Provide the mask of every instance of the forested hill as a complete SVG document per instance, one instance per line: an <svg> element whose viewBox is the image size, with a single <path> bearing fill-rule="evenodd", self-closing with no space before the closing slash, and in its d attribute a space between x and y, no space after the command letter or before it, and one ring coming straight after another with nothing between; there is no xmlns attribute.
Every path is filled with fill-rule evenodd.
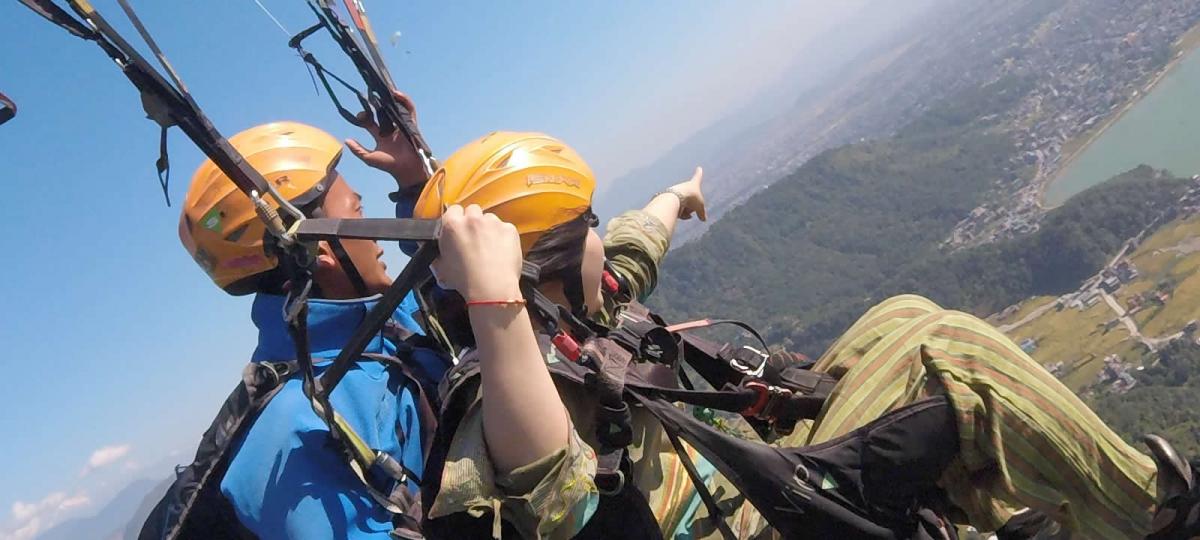
<svg viewBox="0 0 1200 540"><path fill-rule="evenodd" d="M1071 290L1084 278L1099 269L1106 257L1153 220L1158 211L1181 195L1186 183L1146 167L1080 195L1048 215L1041 231L1025 238L946 254L937 246L951 228L974 208L989 187L1027 173L1015 166L1015 148L1007 135L994 129L987 120L1029 91L1028 81L1010 78L960 96L932 109L888 139L848 145L822 153L721 219L699 240L670 253L653 304L671 318L714 316L740 318L757 326L772 342L812 355L818 354L872 303L901 292L923 293L945 306L986 315L1029 295Z"/></svg>

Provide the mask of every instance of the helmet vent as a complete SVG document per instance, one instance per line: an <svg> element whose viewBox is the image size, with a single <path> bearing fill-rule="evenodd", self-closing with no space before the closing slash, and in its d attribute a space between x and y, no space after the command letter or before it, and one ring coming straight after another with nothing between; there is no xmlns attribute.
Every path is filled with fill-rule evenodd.
<svg viewBox="0 0 1200 540"><path fill-rule="evenodd" d="M248 223L239 227L232 231L225 237L227 241L232 242L237 242L247 230L249 227Z"/></svg>
<svg viewBox="0 0 1200 540"><path fill-rule="evenodd" d="M511 152L506 153L503 158L498 161L494 166L496 168L504 168L508 167L509 162L513 155L513 152L509 151Z"/></svg>

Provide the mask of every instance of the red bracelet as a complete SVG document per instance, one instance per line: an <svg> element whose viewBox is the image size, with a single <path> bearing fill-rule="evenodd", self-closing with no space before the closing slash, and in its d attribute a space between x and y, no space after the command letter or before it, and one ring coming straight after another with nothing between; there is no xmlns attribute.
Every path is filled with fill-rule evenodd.
<svg viewBox="0 0 1200 540"><path fill-rule="evenodd" d="M527 302L523 299L515 299L511 300L500 300L478 301L470 301L466 302L466 307L481 306L524 306Z"/></svg>

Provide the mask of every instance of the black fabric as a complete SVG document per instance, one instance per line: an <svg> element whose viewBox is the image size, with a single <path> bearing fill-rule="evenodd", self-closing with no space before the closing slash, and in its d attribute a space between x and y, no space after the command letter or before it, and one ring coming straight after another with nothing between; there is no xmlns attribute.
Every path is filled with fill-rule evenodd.
<svg viewBox="0 0 1200 540"><path fill-rule="evenodd" d="M708 517L709 523L717 529L726 540L736 540L736 536L725 521L726 515L718 505L716 500L703 479L699 474L690 456L675 432L670 430L665 430L666 434L699 496L709 513Z"/></svg>
<svg viewBox="0 0 1200 540"><path fill-rule="evenodd" d="M601 496L596 511L586 525L574 538L578 540L607 540L617 538L629 540L660 540L664 538L661 529L645 496L632 482L625 482L622 490Z"/></svg>
<svg viewBox="0 0 1200 540"><path fill-rule="evenodd" d="M896 539L913 537L922 522L917 513L923 501L937 491L936 480L957 451L957 427L947 400L939 396L902 408L842 437L820 445L798 448L777 448L728 436L701 422L671 404L631 393L647 410L654 414L668 431L676 432L698 451L738 488L775 528L788 538L863 538Z"/></svg>
<svg viewBox="0 0 1200 540"><path fill-rule="evenodd" d="M1168 540L1187 539L1200 537L1200 475L1194 472L1200 470L1200 460L1191 460L1190 466L1193 473L1192 486L1189 491L1169 497L1159 505L1152 522L1152 533L1146 536L1146 540Z"/></svg>
<svg viewBox="0 0 1200 540"><path fill-rule="evenodd" d="M625 396L655 415L671 438L678 437L700 452L787 538L934 539L954 534L929 506L942 495L935 482L958 450L957 427L947 399L939 395L890 413L853 432L823 444L797 448L777 448L723 434L639 383L643 379L632 369L626 380ZM464 413L479 390L478 362L470 353L449 374L439 391L444 398L436 439L426 467L421 499L430 503L436 499L450 442ZM654 538L661 534L638 488L627 481L619 490L608 484L598 511L580 537ZM492 515L473 518L462 512L436 519L425 518L422 531L430 538L487 538L492 532ZM551 374L560 382L584 392L590 369L571 362L550 363ZM712 516L723 512L711 494L704 498ZM516 531L505 521L502 533L512 536ZM711 522L711 528L719 530L725 523ZM692 465L689 476L698 477Z"/></svg>
<svg viewBox="0 0 1200 540"><path fill-rule="evenodd" d="M0 93L0 125L1 125L15 117L17 110L16 104L4 94Z"/></svg>
<svg viewBox="0 0 1200 540"><path fill-rule="evenodd" d="M176 479L145 521L139 534L139 540L155 540L203 538L254 538L253 534L241 524L228 500L220 492L220 482L232 456L229 450L233 442L243 430L249 427L282 386L281 382L298 371L297 363L293 362L276 364L250 364L244 372L243 379L225 401L218 414L204 434L191 464L178 470Z"/></svg>
<svg viewBox="0 0 1200 540"><path fill-rule="evenodd" d="M995 531L996 539L1001 540L1068 540L1071 535L1057 523L1041 512L1034 510L1027 510L1012 517L999 529Z"/></svg>

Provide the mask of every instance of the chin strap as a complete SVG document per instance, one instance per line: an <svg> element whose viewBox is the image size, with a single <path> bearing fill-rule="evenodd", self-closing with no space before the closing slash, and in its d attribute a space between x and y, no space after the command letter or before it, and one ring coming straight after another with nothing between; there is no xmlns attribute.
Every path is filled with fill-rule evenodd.
<svg viewBox="0 0 1200 540"><path fill-rule="evenodd" d="M343 272L351 283L355 290L358 297L363 297L372 296L361 274L341 241L337 239L330 239L329 243L338 261Z"/></svg>

